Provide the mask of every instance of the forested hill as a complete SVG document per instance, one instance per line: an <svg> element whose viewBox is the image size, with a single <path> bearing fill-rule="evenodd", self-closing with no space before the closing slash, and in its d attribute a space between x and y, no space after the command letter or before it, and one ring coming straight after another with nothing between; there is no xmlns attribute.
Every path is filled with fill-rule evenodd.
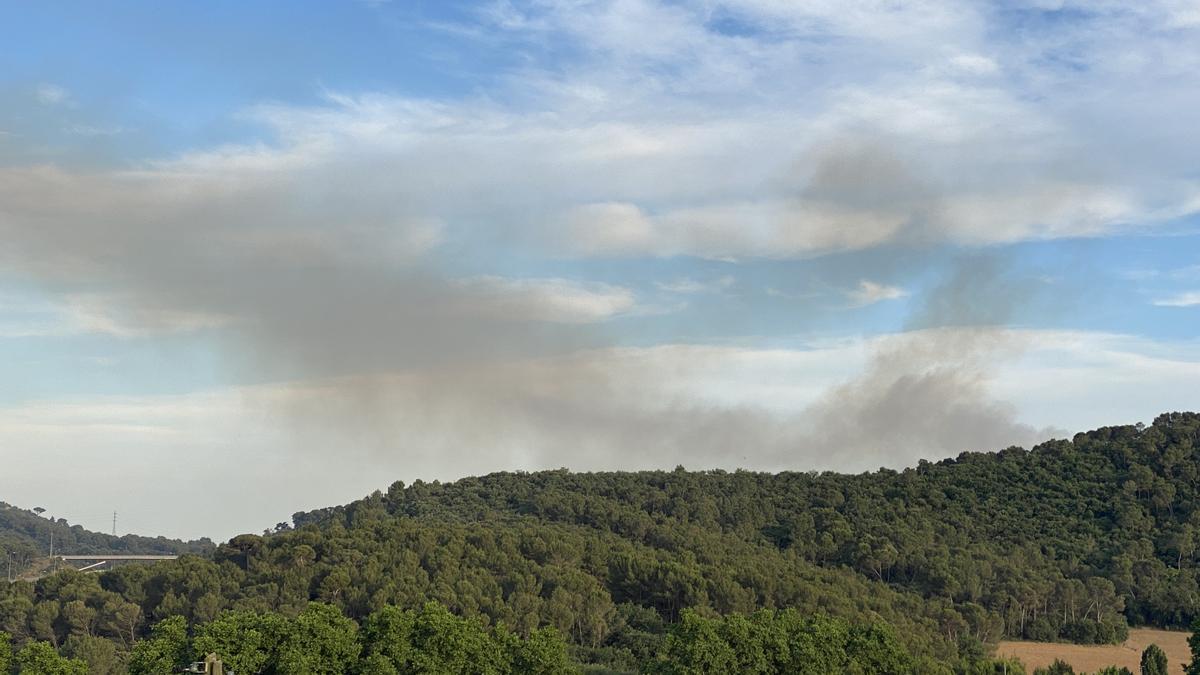
<svg viewBox="0 0 1200 675"><path fill-rule="evenodd" d="M71 525L66 519L52 519L31 511L0 502L0 551L12 556L17 570L23 570L34 561L49 554L50 535L53 531L56 552L70 554L110 553L147 554L209 553L215 546L209 539L187 542L159 537L125 535L120 537L89 531L78 525Z"/></svg>
<svg viewBox="0 0 1200 675"><path fill-rule="evenodd" d="M720 472L571 473L566 471L496 474L444 484L395 484L386 492L346 506L294 515L296 527L316 522L324 529L359 530L378 517L426 523L513 523L551 525L613 537L652 551L695 554L696 586L680 589L678 598L642 578L636 565L610 564L598 576L615 600L646 600L669 619L680 606L695 604L726 611L779 603L770 593L781 582L756 577L756 564L741 566L738 555L795 563L796 558L824 569L850 571L863 580L953 605L960 616L946 620L947 632L961 620L963 630L991 639L1004 636L1108 642L1122 623L1185 627L1200 608L1200 532L1200 414L1169 412L1149 425L1107 427L1033 448L971 453L901 471L882 470L870 474Z"/></svg>
<svg viewBox="0 0 1200 675"><path fill-rule="evenodd" d="M298 617L312 600L328 604L368 628L390 606L413 611L434 600L459 615L529 637L537 627L553 627L568 639L573 660L629 673L686 656L690 638L728 634L733 645L754 632L745 622L704 627L701 618L791 607L802 617L828 616L853 626L881 626L880 641L913 656L918 672L981 672L985 644L1007 637L1086 642L1118 642L1131 624L1185 626L1200 606L1196 529L1200 524L1200 414L1172 412L1150 425L1105 428L1027 450L1015 448L860 475L744 472L504 473L447 483L400 484L344 506L299 514L271 534L237 536L210 554L152 566L123 566L100 575L61 574L32 584L14 584L0 600L0 628L21 641L44 640L62 646L81 632L126 650L157 621L180 615L197 635L216 629L225 610ZM761 630L818 630L811 624L763 617Z"/></svg>

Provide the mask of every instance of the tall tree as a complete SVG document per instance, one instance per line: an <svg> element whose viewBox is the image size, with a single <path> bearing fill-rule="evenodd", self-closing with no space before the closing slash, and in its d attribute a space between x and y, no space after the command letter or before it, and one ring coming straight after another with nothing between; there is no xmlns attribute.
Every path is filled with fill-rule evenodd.
<svg viewBox="0 0 1200 675"><path fill-rule="evenodd" d="M1191 625L1192 634L1188 637L1188 643L1192 658L1189 664L1186 665L1185 671L1186 675L1200 675L1200 618L1197 618Z"/></svg>
<svg viewBox="0 0 1200 675"><path fill-rule="evenodd" d="M1169 669L1167 655L1155 644L1150 644L1143 652L1141 656L1140 665L1141 675L1168 675Z"/></svg>
<svg viewBox="0 0 1200 675"><path fill-rule="evenodd" d="M131 675L154 675L178 671L186 662L190 655L186 621L180 616L174 616L163 620L154 625L148 638L136 643L130 656L128 668Z"/></svg>
<svg viewBox="0 0 1200 675"><path fill-rule="evenodd" d="M29 642L17 654L15 660L18 672L22 675L88 675L88 666L82 660L64 657L57 653L53 646L45 642Z"/></svg>
<svg viewBox="0 0 1200 675"><path fill-rule="evenodd" d="M12 650L11 637L8 633L0 631L0 674L6 674L10 671L12 660Z"/></svg>

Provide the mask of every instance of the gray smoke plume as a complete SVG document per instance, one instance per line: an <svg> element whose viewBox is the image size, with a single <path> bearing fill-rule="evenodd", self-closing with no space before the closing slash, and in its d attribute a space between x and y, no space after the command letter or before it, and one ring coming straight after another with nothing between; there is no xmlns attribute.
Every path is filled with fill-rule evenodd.
<svg viewBox="0 0 1200 675"><path fill-rule="evenodd" d="M1010 277L1002 258L994 254L967 254L959 258L948 275L911 314L908 331L888 338L879 345L861 376L832 389L803 415L811 434L807 442L836 458L844 468L861 467L871 461L890 467L910 465L918 459L950 456L966 450L994 450L1013 445L1028 446L1064 432L1057 429L1036 429L1018 422L1013 405L992 398L987 391L987 380L999 365L1017 357L1024 347L1018 333L1003 329L1036 290L1032 283Z"/></svg>
<svg viewBox="0 0 1200 675"><path fill-rule="evenodd" d="M226 345L241 369L257 372L259 379L340 376L545 353L597 344L585 328L571 322L533 321L543 317L487 311L497 300L495 290L456 281L431 262L426 252L438 233L434 225L400 211L389 214L340 210L355 201L347 195L321 197L320 177L269 172L224 178L150 175L81 175L50 170L15 170L0 178L0 236L6 242L0 260L5 269L27 273L68 297L101 327L132 334L212 326L233 337Z"/></svg>
<svg viewBox="0 0 1200 675"><path fill-rule="evenodd" d="M234 367L262 382L291 382L246 393L246 405L284 412L283 423L296 431L296 455L328 456L328 448L379 466L381 475L448 477L504 468L639 468L657 466L862 469L1034 441L1044 433L1017 424L1011 406L988 397L986 384L995 360L1019 349L999 327L1018 298L996 262L967 258L911 319L912 331L883 341L860 377L830 389L808 408L785 414L753 404L732 405L669 387L672 381L713 364L702 359L661 362L613 348L602 326L583 320L550 320L527 286L455 277L431 250L440 227L399 207L384 211L375 200L356 208L351 193L331 193L320 172L252 168L226 174L170 170L89 175L52 169L8 170L0 179L0 260L6 269L29 275L67 296L91 326L128 334L212 328ZM931 191L905 202L898 196L919 182L880 149L858 149L843 161L828 156L817 169L808 197L859 209L897 208L910 225L937 206ZM851 184L863 173L889 184L884 198ZM622 294L593 289L602 314L622 303Z"/></svg>
<svg viewBox="0 0 1200 675"><path fill-rule="evenodd" d="M1013 406L990 395L988 385L992 373L1024 350L1021 334L1002 328L1031 293L1027 284L1009 278L1003 259L987 255L965 255L913 315L909 331L877 340L860 375L829 388L807 407L787 413L761 407L704 401L702 392L674 390L666 384L725 364L730 357L698 349L662 348L656 352L604 349L579 351L574 354L371 379L371 385L332 386L292 398L296 419L312 426L306 434L330 428L326 416L342 419L366 416L359 428L370 430L369 445L403 449L405 460L442 478L488 470L566 466L576 469L627 469L684 466L784 470L834 469L852 471L913 465L917 461L1019 445L1028 446L1062 432L1020 424ZM360 398L364 386L371 386L372 396Z"/></svg>

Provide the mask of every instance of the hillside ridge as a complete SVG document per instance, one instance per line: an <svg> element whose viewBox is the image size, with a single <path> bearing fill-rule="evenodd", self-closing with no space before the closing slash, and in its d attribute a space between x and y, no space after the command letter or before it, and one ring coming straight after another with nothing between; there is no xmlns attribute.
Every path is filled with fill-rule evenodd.
<svg viewBox="0 0 1200 675"><path fill-rule="evenodd" d="M66 640L79 602L99 613L124 606L141 618L111 638L131 640L162 618L177 616L201 626L231 609L299 616L312 601L328 604L358 622L389 605L414 610L433 600L456 614L528 635L538 627L552 627L567 638L576 662L628 673L660 655L668 635L687 618L730 616L788 608L804 616L829 616L858 625L889 624L905 650L937 665L975 658L1002 638L1112 644L1126 639L1129 626L1187 627L1200 607L1200 414L1167 413L1144 425L1106 427L1025 449L972 452L906 469L857 474L741 471L502 472L445 483L398 483L348 504L295 514L292 521L263 534L240 534L212 550L164 564L119 568L97 575L56 575L32 584L13 584L0 600L0 628L21 639Z"/></svg>

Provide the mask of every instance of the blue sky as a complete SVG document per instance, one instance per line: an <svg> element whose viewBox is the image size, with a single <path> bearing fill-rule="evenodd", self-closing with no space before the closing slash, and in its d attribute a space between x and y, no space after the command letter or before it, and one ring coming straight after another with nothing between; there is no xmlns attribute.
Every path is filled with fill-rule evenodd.
<svg viewBox="0 0 1200 675"><path fill-rule="evenodd" d="M48 509L100 529L113 508L132 531L221 536L271 525L298 509L345 501L397 479L450 478L497 469L695 467L862 470L1039 440L1199 405L1192 383L1200 372L1200 140L1193 119L1200 100L1200 14L1189 2L789 2L773 0L395 2L221 2L150 8L144 3L26 3L11 7L0 35L0 377L9 385L0 392L0 500ZM219 484L225 498L205 512L171 506L173 486L196 480Z"/></svg>

